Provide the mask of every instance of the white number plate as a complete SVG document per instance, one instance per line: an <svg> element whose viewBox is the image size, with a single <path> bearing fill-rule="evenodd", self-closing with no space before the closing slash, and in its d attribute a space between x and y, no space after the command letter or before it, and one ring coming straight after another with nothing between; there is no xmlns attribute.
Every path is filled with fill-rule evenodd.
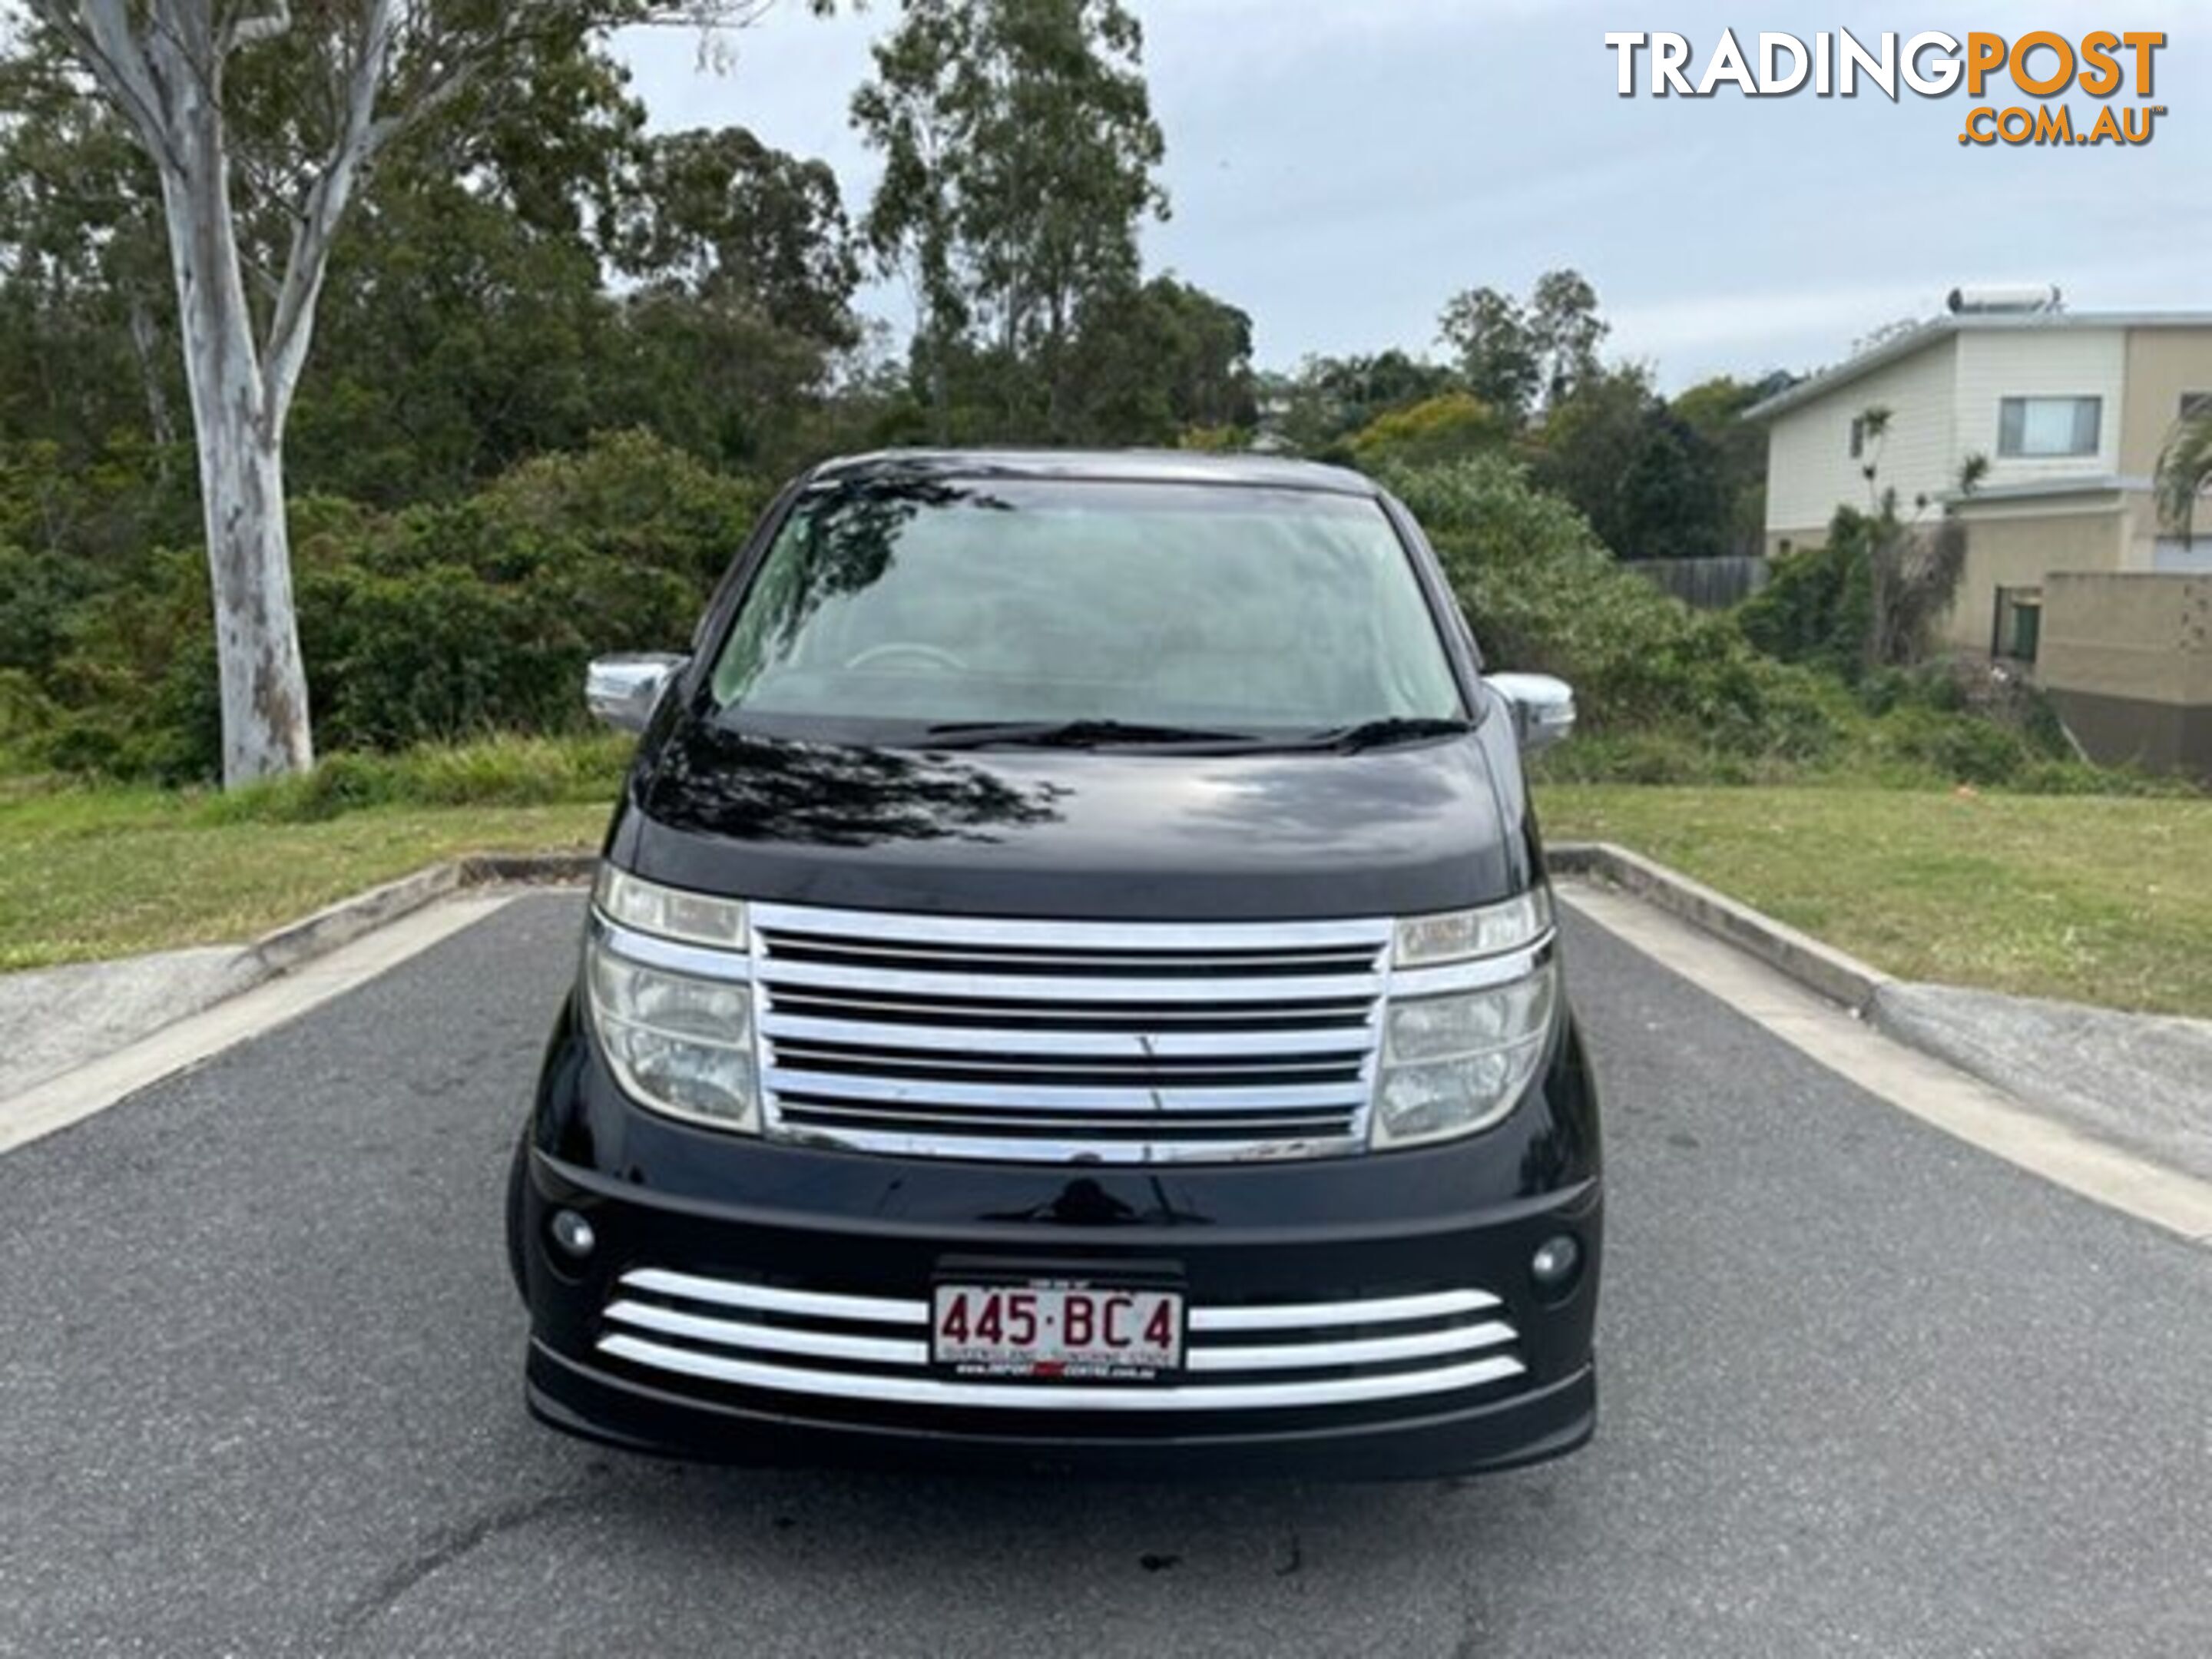
<svg viewBox="0 0 2212 1659"><path fill-rule="evenodd" d="M1146 1380L1181 1368L1184 1308L1181 1294L1168 1291L1073 1286L947 1284L936 1286L933 1310L933 1351L935 1360L968 1375L1078 1380Z"/></svg>

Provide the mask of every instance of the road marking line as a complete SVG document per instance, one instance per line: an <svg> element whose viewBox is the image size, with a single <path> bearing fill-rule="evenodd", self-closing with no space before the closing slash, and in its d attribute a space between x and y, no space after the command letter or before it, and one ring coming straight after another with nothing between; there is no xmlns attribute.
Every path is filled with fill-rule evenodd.
<svg viewBox="0 0 2212 1659"><path fill-rule="evenodd" d="M0 1103L0 1155L96 1115L155 1083L191 1068L236 1044L255 1038L367 982L425 950L489 917L513 900L513 894L443 901L410 914L273 980L172 1024L120 1049L43 1082Z"/></svg>
<svg viewBox="0 0 2212 1659"><path fill-rule="evenodd" d="M2212 1183L2121 1150L2035 1111L2015 1097L1880 1033L1741 951L1643 902L1602 888L1561 882L1559 896L1583 916L1862 1089L1960 1140L2086 1197L2203 1244L2212 1239Z"/></svg>

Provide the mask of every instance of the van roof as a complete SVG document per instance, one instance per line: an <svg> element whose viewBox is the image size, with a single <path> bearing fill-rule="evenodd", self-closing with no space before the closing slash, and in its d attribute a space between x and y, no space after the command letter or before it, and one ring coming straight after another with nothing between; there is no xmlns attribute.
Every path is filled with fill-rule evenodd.
<svg viewBox="0 0 2212 1659"><path fill-rule="evenodd" d="M1372 480L1347 469L1277 456L1158 449L1115 450L896 448L830 459L814 469L809 477L820 481L878 477L1000 477L1104 482L1167 483L1254 486L1373 496L1381 493Z"/></svg>

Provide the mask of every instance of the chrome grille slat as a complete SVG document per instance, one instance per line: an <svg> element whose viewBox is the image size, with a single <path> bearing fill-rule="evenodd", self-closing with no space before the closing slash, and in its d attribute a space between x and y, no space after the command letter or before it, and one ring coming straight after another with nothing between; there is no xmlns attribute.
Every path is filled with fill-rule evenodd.
<svg viewBox="0 0 2212 1659"><path fill-rule="evenodd" d="M1249 979L1068 976L850 967L780 959L770 954L761 962L764 975L774 987L848 988L967 1000L976 1000L1051 1006L1065 1000L1112 1005L1169 1000L1203 1004L1219 1000L1265 1001L1270 992ZM1370 999L1382 994L1382 974L1334 972L1292 980L1304 1000ZM1220 995L1225 983L1237 988L1233 999Z"/></svg>
<svg viewBox="0 0 2212 1659"><path fill-rule="evenodd" d="M1188 1308L1184 1373L1170 1384L1106 1384L969 1380L942 1375L932 1366L926 1337L884 1334L928 1325L927 1301L787 1288L647 1268L626 1273L613 1288L597 1346L602 1353L629 1364L695 1381L834 1400L1019 1411L1195 1412L1345 1407L1491 1387L1526 1373L1516 1333L1496 1296L1474 1288L1332 1302ZM1255 1344L1233 1334L1256 1330L1280 1339Z"/></svg>
<svg viewBox="0 0 2212 1659"><path fill-rule="evenodd" d="M622 1300L607 1308L605 1318L612 1322L733 1348L881 1364L913 1365L927 1364L930 1356L927 1342L854 1335L737 1320L715 1319L645 1304Z"/></svg>
<svg viewBox="0 0 2212 1659"><path fill-rule="evenodd" d="M1065 1121L1048 1116L1023 1117L1009 1114L964 1118L940 1113L908 1112L889 1116L861 1109L803 1103L786 1103L785 1121L794 1127L850 1128L858 1132L908 1136L937 1133L1062 1141L1069 1133ZM1346 1112L1308 1118L1179 1118L1174 1126L1178 1141L1236 1140L1261 1133L1284 1139L1340 1136L1346 1133L1352 1114ZM1116 1140L1150 1145L1162 1132L1158 1121L1086 1118L1082 1131L1086 1140L1106 1145Z"/></svg>
<svg viewBox="0 0 2212 1659"><path fill-rule="evenodd" d="M860 1373L837 1375L722 1357L621 1336L602 1339L602 1352L641 1364L712 1380L788 1393L914 1405L1066 1412L1088 1410L1176 1412L1277 1409L1346 1405L1469 1389L1521 1375L1526 1369L1519 1359L1501 1355L1441 1370L1289 1382L1151 1387L1062 1385L1046 1387Z"/></svg>
<svg viewBox="0 0 2212 1659"><path fill-rule="evenodd" d="M1364 1086L1334 1084L1240 1087L1079 1087L1022 1078L1018 1086L962 1084L809 1071L772 1065L763 1074L764 1086L778 1094L801 1094L823 1098L896 1103L990 1106L1026 1104L1074 1111L1094 1109L1111 1112L1152 1111L1165 1116L1182 1112L1328 1106L1358 1107L1364 1100Z"/></svg>
<svg viewBox="0 0 2212 1659"><path fill-rule="evenodd" d="M859 1052L987 1052L1006 1058L1230 1060L1249 1057L1295 1060L1315 1054L1364 1056L1375 1040L1373 1022L1316 1030L1262 1031L1159 1030L1141 1031L927 1026L794 1015L770 1012L763 1019L765 1034L780 1043L840 1044Z"/></svg>
<svg viewBox="0 0 2212 1659"><path fill-rule="evenodd" d="M1286 1059L1241 1056L1174 1056L1009 1055L997 1060L974 1052L910 1051L776 1040L779 1056L798 1069L859 1072L875 1076L957 1081L1020 1074L1040 1083L1113 1085L1150 1077L1170 1077L1216 1087L1243 1082L1262 1085L1276 1082L1356 1081L1364 1055L1336 1052Z"/></svg>
<svg viewBox="0 0 2212 1659"><path fill-rule="evenodd" d="M1310 1001L1274 1000L1202 1005L1024 1003L846 995L817 991L802 994L785 987L769 992L767 1017L853 1018L939 1025L958 1030L1000 1028L1135 1033L1162 1026L1178 1026L1185 1031L1263 1033L1277 1030L1345 1030L1370 1021L1372 998Z"/></svg>
<svg viewBox="0 0 2212 1659"><path fill-rule="evenodd" d="M1366 919L1290 922L1106 922L1086 921L1002 919L905 912L857 911L756 902L751 910L753 930L761 938L796 937L853 941L890 940L904 944L940 943L957 948L981 943L1034 946L1057 951L1172 951L1308 950L1333 945L1351 949L1378 944L1388 933Z"/></svg>
<svg viewBox="0 0 2212 1659"><path fill-rule="evenodd" d="M1447 1328L1392 1337L1194 1349L1188 1357L1189 1370L1201 1371L1279 1370L1369 1364L1473 1352L1513 1343L1518 1333L1504 1322L1491 1322L1470 1327Z"/></svg>
<svg viewBox="0 0 2212 1659"><path fill-rule="evenodd" d="M1317 1304L1208 1307L1191 1310L1191 1328L1194 1332L1278 1330L1380 1324L1443 1318L1482 1312L1499 1307L1498 1298L1485 1291L1462 1289L1416 1296Z"/></svg>
<svg viewBox="0 0 2212 1659"><path fill-rule="evenodd" d="M777 961L865 968L879 967L939 972L1032 973L1041 977L1100 973L1137 978L1151 974L1235 973L1256 976L1310 974L1325 971L1357 974L1366 970L1372 951L1159 953L1051 951L1037 946L1022 951L994 947L952 951L939 948L793 941L787 936L763 935L768 954Z"/></svg>
<svg viewBox="0 0 2212 1659"><path fill-rule="evenodd" d="M759 903L753 908L751 952L764 1112L770 1131L854 1149L970 1158L1134 1163L1316 1156L1354 1151L1364 1141L1392 925L1385 919L1308 923L1072 923L861 913Z"/></svg>

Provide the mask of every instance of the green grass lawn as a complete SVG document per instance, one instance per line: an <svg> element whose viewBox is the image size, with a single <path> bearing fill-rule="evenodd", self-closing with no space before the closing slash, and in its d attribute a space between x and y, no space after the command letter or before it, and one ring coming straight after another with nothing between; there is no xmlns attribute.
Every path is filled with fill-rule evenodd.
<svg viewBox="0 0 2212 1659"><path fill-rule="evenodd" d="M1613 841L1651 856L1899 976L2159 1012L2212 1017L2212 800L1867 790L1841 787L1700 788L1594 785L1543 787L1537 796L1547 838Z"/></svg>
<svg viewBox="0 0 2212 1659"><path fill-rule="evenodd" d="M550 850L596 847L610 810L605 803L516 806L378 806L313 823L226 821L212 800L135 789L43 793L0 803L0 971L199 944L244 940L359 890L464 852Z"/></svg>
<svg viewBox="0 0 2212 1659"><path fill-rule="evenodd" d="M2021 796L1817 787L1692 788L1549 784L1538 791L1546 833L1553 839L1610 839L1649 854L1901 976L2212 1018L2212 800ZM352 778L333 767L309 793L292 785L240 800L138 789L26 791L0 795L0 969L26 968L193 944L245 939L352 892L461 852L560 850L597 845L619 755L587 749L547 752L513 743L415 757Z"/></svg>

